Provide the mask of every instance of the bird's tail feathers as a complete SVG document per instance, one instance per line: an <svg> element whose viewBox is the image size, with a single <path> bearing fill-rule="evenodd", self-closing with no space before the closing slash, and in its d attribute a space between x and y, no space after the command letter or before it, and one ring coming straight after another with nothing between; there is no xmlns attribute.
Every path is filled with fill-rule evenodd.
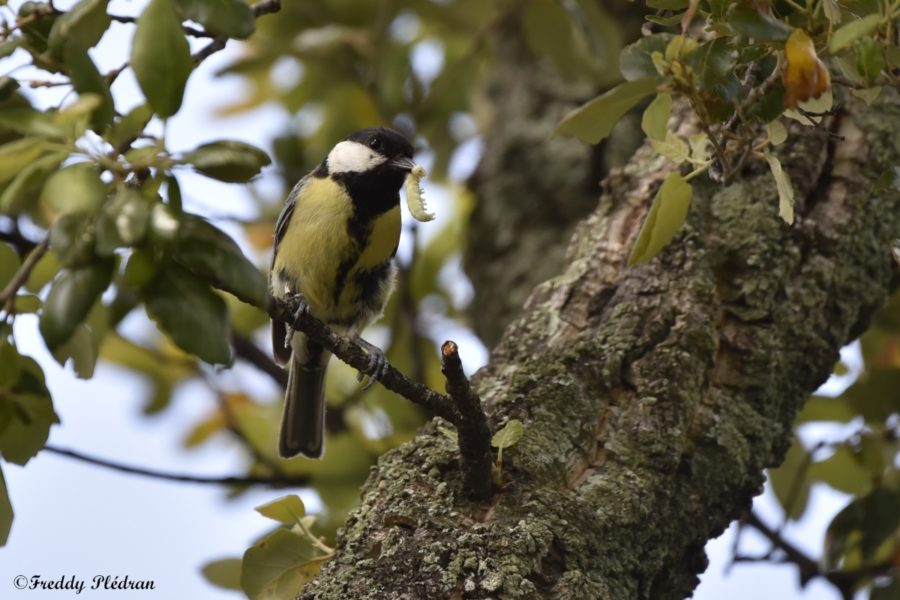
<svg viewBox="0 0 900 600"><path fill-rule="evenodd" d="M320 458L323 452L325 404L324 393L327 359L319 362L313 367L304 367L295 354L291 359L279 440L279 454L284 458L290 458L302 454L310 458Z"/></svg>

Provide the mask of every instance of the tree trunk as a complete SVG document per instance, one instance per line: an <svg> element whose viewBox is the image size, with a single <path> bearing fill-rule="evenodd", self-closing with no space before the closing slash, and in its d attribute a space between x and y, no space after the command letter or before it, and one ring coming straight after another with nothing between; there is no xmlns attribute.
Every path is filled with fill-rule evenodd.
<svg viewBox="0 0 900 600"><path fill-rule="evenodd" d="M706 565L704 545L746 509L764 481L763 469L779 464L789 443L792 419L808 395L828 377L841 346L860 334L899 277L889 247L900 234L900 190L884 176L900 163L900 99L886 90L882 104L868 109L853 103L831 121L835 137L820 129L793 127L781 157L797 191L797 223L790 227L778 218L776 187L763 161L752 162L741 179L726 187L698 179L686 225L671 245L649 264L627 269L624 263L655 192L671 166L643 148L626 168L609 176L598 209L578 227L568 252L566 272L534 290L520 319L507 329L489 364L473 380L494 428L513 417L526 424L522 440L504 453L504 485L486 505L471 504L462 494L456 445L432 422L416 439L383 457L362 490L362 505L349 517L336 554L304 592L302 598L625 598L680 599L690 595Z"/></svg>
<svg viewBox="0 0 900 600"><path fill-rule="evenodd" d="M553 135L556 125L564 115L600 92L595 82L569 75L566 79L554 65L533 55L522 36L521 14L514 14L497 34L493 50L494 64L484 90L484 104L493 107L492 119L481 125L485 141L484 157L469 184L479 199L469 223L465 267L475 290L469 312L474 330L489 347L496 345L505 327L520 314L523 304L536 285L560 273L565 267L565 252L575 226L596 208L602 179L613 166L623 166L643 141L638 110L625 115L608 140L593 148L573 139ZM604 9L613 13L626 42L638 37L643 19L642 5L614 1L604 3ZM610 72L618 73L617 57L613 57Z"/></svg>

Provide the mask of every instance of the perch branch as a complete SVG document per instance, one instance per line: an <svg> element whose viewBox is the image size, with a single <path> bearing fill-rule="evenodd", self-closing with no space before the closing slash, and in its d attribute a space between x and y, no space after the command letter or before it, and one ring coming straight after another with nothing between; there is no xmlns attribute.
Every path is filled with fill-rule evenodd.
<svg viewBox="0 0 900 600"><path fill-rule="evenodd" d="M453 424L457 430L467 495L473 499L484 500L490 495L490 432L478 398L471 390L463 372L455 343L446 341L442 349L442 369L447 379L447 387L450 397L440 394L420 383L412 381L388 363L378 381L386 388ZM347 364L361 372L366 372L370 365L370 357L367 351L356 341L337 335L325 324L307 311L298 311L301 301L300 297L281 300L270 297L267 311L272 318L291 324L295 330L301 331Z"/></svg>

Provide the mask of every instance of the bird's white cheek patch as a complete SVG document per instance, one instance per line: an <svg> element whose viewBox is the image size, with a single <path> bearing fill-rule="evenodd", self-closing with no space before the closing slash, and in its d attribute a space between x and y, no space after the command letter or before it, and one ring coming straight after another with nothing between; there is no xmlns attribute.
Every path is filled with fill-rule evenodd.
<svg viewBox="0 0 900 600"><path fill-rule="evenodd" d="M382 164L386 159L366 146L357 142L349 141L341 141L333 148L327 158L329 173L363 172Z"/></svg>

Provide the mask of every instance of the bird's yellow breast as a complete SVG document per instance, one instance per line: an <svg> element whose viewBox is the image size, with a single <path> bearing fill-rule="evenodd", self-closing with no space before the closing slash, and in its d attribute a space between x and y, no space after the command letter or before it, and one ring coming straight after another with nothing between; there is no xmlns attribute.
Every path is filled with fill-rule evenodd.
<svg viewBox="0 0 900 600"><path fill-rule="evenodd" d="M280 242L273 266L276 273L284 272L304 295L313 314L327 321L354 321L359 308L360 292L356 286L357 275L390 259L397 246L401 229L400 204L379 215L363 228L368 234L362 242L351 234L349 225L354 215L353 201L343 186L330 178L310 178L299 194L291 219ZM276 295L283 295L284 290L272 289Z"/></svg>

